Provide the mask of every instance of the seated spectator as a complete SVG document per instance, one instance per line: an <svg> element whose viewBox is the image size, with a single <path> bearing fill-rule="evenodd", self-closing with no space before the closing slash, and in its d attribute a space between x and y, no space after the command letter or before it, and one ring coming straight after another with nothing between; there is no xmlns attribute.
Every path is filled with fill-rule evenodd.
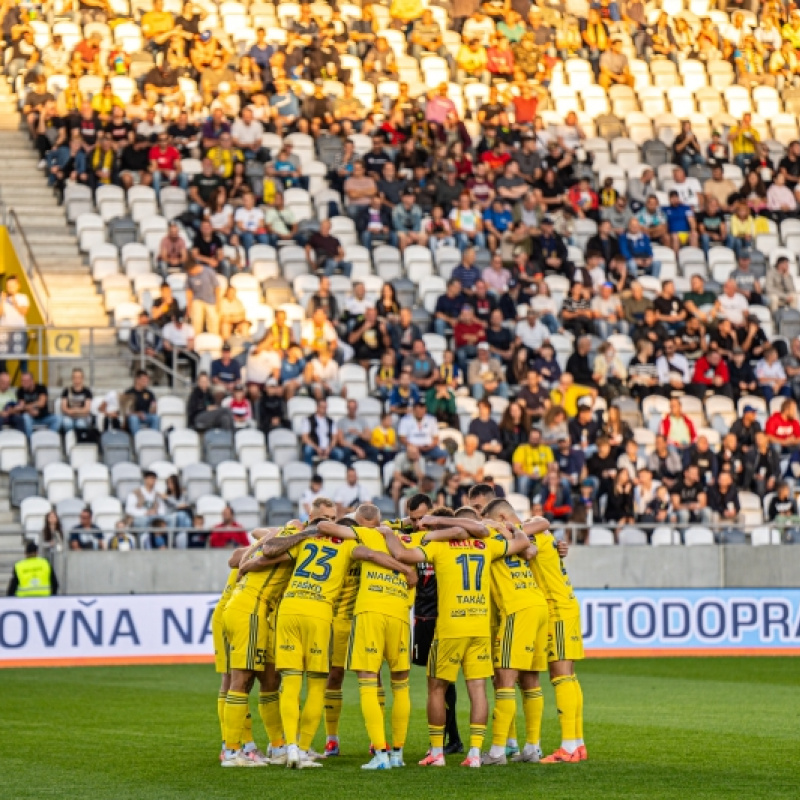
<svg viewBox="0 0 800 800"><path fill-rule="evenodd" d="M789 270L789 259L782 256L777 259L773 267L767 271L765 288L766 298L772 313L785 308L796 308L798 297L792 276Z"/></svg>
<svg viewBox="0 0 800 800"><path fill-rule="evenodd" d="M461 84L472 82L479 82L489 86L492 76L487 67L488 63L487 50L477 38L469 40L465 38L465 42L460 47L456 56L457 74L457 81Z"/></svg>
<svg viewBox="0 0 800 800"><path fill-rule="evenodd" d="M587 388L594 388L594 375L589 362L589 356L591 349L591 337L587 336L582 336L575 340L575 347L574 351L570 356L567 361L565 372L569 374L577 386Z"/></svg>
<svg viewBox="0 0 800 800"><path fill-rule="evenodd" d="M188 265L189 255L185 240L180 234L180 229L176 222L170 222L167 234L162 240L159 248L158 259L158 266L162 274L166 277L169 273L185 271Z"/></svg>
<svg viewBox="0 0 800 800"><path fill-rule="evenodd" d="M483 341L477 345L475 358L469 362L467 373L467 382L471 387L473 397L477 400L493 395L501 397L508 397L509 390L505 378L505 372L499 360L491 357L489 342Z"/></svg>
<svg viewBox="0 0 800 800"><path fill-rule="evenodd" d="M480 450L488 457L496 457L502 450L502 436L498 424L492 417L491 405L487 399L478 400L478 416L470 422L468 433L478 436Z"/></svg>
<svg viewBox="0 0 800 800"><path fill-rule="evenodd" d="M426 460L444 463L448 455L446 451L439 446L438 424L433 416L427 413L427 409L424 401L420 400L414 404L411 412L407 414L399 421L397 431L401 445L407 446L412 444L416 446L420 453Z"/></svg>
<svg viewBox="0 0 800 800"><path fill-rule="evenodd" d="M423 214L420 206L415 201L415 194L409 188L405 188L401 194L400 203L394 206L392 210L392 228L397 240L397 244L402 251L409 245L418 245L425 246L428 241L428 236L422 229Z"/></svg>
<svg viewBox="0 0 800 800"><path fill-rule="evenodd" d="M692 208L683 202L678 191L672 188L669 193L669 203L663 210L667 220L667 231L669 235L672 248L676 253L684 246L688 245L698 247L697 225Z"/></svg>
<svg viewBox="0 0 800 800"><path fill-rule="evenodd" d="M394 461L395 468L391 488L391 495L393 500L397 505L401 494L412 492L423 483L425 475L426 461L422 456L418 448L414 445L409 444L404 451L400 451Z"/></svg>
<svg viewBox="0 0 800 800"><path fill-rule="evenodd" d="M74 368L71 374L71 384L62 391L60 400L57 404L50 427L52 431L65 433L74 429L86 429L94 427L94 420L91 409L93 395L91 390L84 382L84 374L82 369Z"/></svg>
<svg viewBox="0 0 800 800"><path fill-rule="evenodd" d="M358 207L355 218L356 228L363 246L369 249L378 244L386 244L397 247L398 240L393 227L392 209L383 203L380 195L376 194L369 199L368 205Z"/></svg>
<svg viewBox="0 0 800 800"><path fill-rule="evenodd" d="M322 399L317 401L316 412L304 420L301 426L300 433L303 455L303 459L308 465L327 460L344 461L345 455L342 449L336 445L337 433L336 423L327 414L327 402Z"/></svg>
<svg viewBox="0 0 800 800"><path fill-rule="evenodd" d="M338 346L338 337L333 324L329 321L323 308L317 308L310 319L303 321L301 329L301 344L308 355L315 353L319 354L324 350L335 353Z"/></svg>
<svg viewBox="0 0 800 800"><path fill-rule="evenodd" d="M656 359L656 365L661 393L668 397L684 391L686 386L691 383L691 373L689 363L684 355L676 351L675 342L668 339L663 345L663 353Z"/></svg>
<svg viewBox="0 0 800 800"><path fill-rule="evenodd" d="M569 294L564 300L562 306L562 315L563 327L577 338L591 335L594 331L593 321L594 315L591 305L590 292L579 283L574 283L571 288Z"/></svg>
<svg viewBox="0 0 800 800"><path fill-rule="evenodd" d="M250 540L246 531L242 525L235 520L232 508L227 504L222 512L222 521L216 525L212 527L210 535L208 539L208 546L212 548L249 547Z"/></svg>
<svg viewBox="0 0 800 800"><path fill-rule="evenodd" d="M48 391L46 386L36 383L30 372L22 372L20 380L20 386L16 391L16 403L13 409L12 419L21 422L21 428L30 440L34 430L34 426L40 426L51 427L55 420L48 410Z"/></svg>
<svg viewBox="0 0 800 800"><path fill-rule="evenodd" d="M229 430L233 429L233 421L229 410L220 407L211 390L208 373L202 372L197 376L197 381L187 401L187 413L188 427L199 432L217 428Z"/></svg>
<svg viewBox="0 0 800 800"><path fill-rule="evenodd" d="M617 38L611 40L610 48L599 57L599 71L598 84L607 90L614 84L633 86L634 80L629 68L628 59L622 51L623 43L621 39Z"/></svg>
<svg viewBox="0 0 800 800"><path fill-rule="evenodd" d="M782 481L777 484L775 493L769 504L766 516L768 521L778 527L786 541L796 542L798 538L798 529L800 525L800 518L796 499L793 497L788 482Z"/></svg>
<svg viewBox="0 0 800 800"><path fill-rule="evenodd" d="M211 364L210 375L212 386L219 389L223 394L231 393L233 389L241 380L241 365L232 355L232 347L227 343L222 346L220 358L212 361Z"/></svg>
<svg viewBox="0 0 800 800"><path fill-rule="evenodd" d="M615 524L615 539L621 528L635 523L634 502L634 487L628 471L624 469L620 469L614 478L612 490L607 496L606 510L603 518L605 522Z"/></svg>
<svg viewBox="0 0 800 800"><path fill-rule="evenodd" d="M693 443L697 437L695 426L691 419L684 414L678 397L671 397L669 413L662 420L659 431L669 445L682 449L687 447Z"/></svg>
<svg viewBox="0 0 800 800"><path fill-rule="evenodd" d="M380 424L372 430L370 437L370 445L375 452L376 460L381 467L389 461L393 460L398 453L398 442L392 414L388 413L384 413L381 417Z"/></svg>
<svg viewBox="0 0 800 800"><path fill-rule="evenodd" d="M322 271L329 276L337 272L349 277L352 270L352 265L344 259L344 251L339 240L331 234L331 221L327 219L321 222L319 231L312 234L306 245L306 256L310 269L314 272Z"/></svg>
<svg viewBox="0 0 800 800"><path fill-rule="evenodd" d="M125 508L125 513L134 529L145 530L149 528L156 519L165 519L168 511L162 495L156 488L157 474L150 470L143 472L143 485L130 493L126 499Z"/></svg>
<svg viewBox="0 0 800 800"><path fill-rule="evenodd" d="M549 468L539 492L534 497L534 503L541 502L543 516L554 523L565 523L571 518L573 509L572 498L568 485L561 478L557 465L553 464Z"/></svg>
<svg viewBox="0 0 800 800"><path fill-rule="evenodd" d="M143 427L155 430L160 430L160 418L156 412L156 399L149 387L149 376L146 370L138 370L135 375L134 383L124 394L128 411L125 422L132 437Z"/></svg>
<svg viewBox="0 0 800 800"><path fill-rule="evenodd" d="M357 400L351 399L347 401L347 411L345 416L336 423L336 445L344 454L345 462L349 464L359 460L366 460L375 461L375 453L369 442L370 438L370 432L364 419L358 415L359 405Z"/></svg>
<svg viewBox="0 0 800 800"><path fill-rule="evenodd" d="M779 410L770 415L766 423L765 431L770 443L786 452L791 448L800 445L800 424L798 420L797 403L792 399L787 399L782 402Z"/></svg>
<svg viewBox="0 0 800 800"><path fill-rule="evenodd" d="M769 347L764 353L764 357L757 363L755 371L761 393L769 404L774 397L781 396L791 398L792 394L791 388L787 382L787 376L782 363L778 358L777 350L773 347Z"/></svg>
<svg viewBox="0 0 800 800"><path fill-rule="evenodd" d="M706 491L703 484L700 480L698 468L691 464L685 470L681 479L677 482L672 491L672 503L678 518L679 523L683 525L694 523L709 525L712 519L711 511L708 507Z"/></svg>
<svg viewBox="0 0 800 800"><path fill-rule="evenodd" d="M743 201L738 201L730 221L730 231L732 239L732 246L738 258L754 246L759 224L756 216L752 214L749 206Z"/></svg>
<svg viewBox="0 0 800 800"><path fill-rule="evenodd" d="M87 506L80 513L80 523L69 531L69 550L105 550L105 542L103 534L101 530L92 520L92 510Z"/></svg>
<svg viewBox="0 0 800 800"><path fill-rule="evenodd" d="M628 378L628 372L623 362L610 342L604 341L598 349L592 369L592 375L593 385L597 386L600 395L610 401L628 392L627 382Z"/></svg>
<svg viewBox="0 0 800 800"><path fill-rule="evenodd" d="M360 504L371 502L371 498L365 487L359 483L357 471L354 467L350 466L346 472L346 483L337 489L334 493L332 498L336 504L336 508L337 518L343 517L353 513Z"/></svg>
<svg viewBox="0 0 800 800"><path fill-rule="evenodd" d="M688 388L689 393L703 400L710 395L724 395L733 398L733 392L730 385L730 376L727 364L718 349L712 347L698 358L695 363L692 382Z"/></svg>
<svg viewBox="0 0 800 800"><path fill-rule="evenodd" d="M232 395L223 399L221 403L221 407L229 411L232 417L234 430L238 430L256 427L255 423L253 410L251 402L247 397L245 387L241 384L234 387Z"/></svg>
<svg viewBox="0 0 800 800"><path fill-rule="evenodd" d="M388 400L388 407L393 414L404 415L410 412L411 408L420 400L420 393L418 388L412 381L412 370L410 366L404 366L400 372L398 380L396 384L391 390Z"/></svg>
<svg viewBox="0 0 800 800"><path fill-rule="evenodd" d="M108 543L108 549L112 551L125 552L136 549L137 545L136 539L127 529L127 524L125 520L120 520L116 523L114 534Z"/></svg>
<svg viewBox="0 0 800 800"><path fill-rule="evenodd" d="M456 360L462 371L466 371L468 361L476 357L478 344L484 342L486 337L484 326L476 320L473 307L465 304L462 308L453 330L456 350Z"/></svg>
<svg viewBox="0 0 800 800"><path fill-rule="evenodd" d="M180 364L188 367L191 379L195 380L197 365L197 355L194 351L195 330L193 326L185 323L182 315L175 315L169 323L163 327L161 338L164 354L164 360L167 367L171 372L171 385L175 386L175 380Z"/></svg>
<svg viewBox="0 0 800 800"><path fill-rule="evenodd" d="M427 412L439 422L445 425L457 428L459 424L454 391L442 377L437 377L433 384L427 391L425 395L425 403Z"/></svg>
<svg viewBox="0 0 800 800"><path fill-rule="evenodd" d="M599 337L605 341L612 333L626 334L628 330L627 324L623 318L622 308L618 296L614 294L614 286L610 283L604 283L601 287L599 293L591 302L591 308L594 319L594 324Z"/></svg>

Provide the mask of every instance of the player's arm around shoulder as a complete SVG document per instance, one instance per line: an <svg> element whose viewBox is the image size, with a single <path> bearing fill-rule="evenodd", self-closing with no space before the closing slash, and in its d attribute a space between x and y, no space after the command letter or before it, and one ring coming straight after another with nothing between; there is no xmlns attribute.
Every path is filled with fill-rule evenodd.
<svg viewBox="0 0 800 800"><path fill-rule="evenodd" d="M532 546L527 536L522 530L514 529L511 538L506 540L506 547L505 552L498 557L505 555L514 555L523 553L529 550ZM499 542L501 540L494 540Z"/></svg>
<svg viewBox="0 0 800 800"><path fill-rule="evenodd" d="M367 561L385 569L393 571L403 575L406 579L409 588L417 584L417 571L413 566L403 563L389 555L370 548L363 545L357 545L352 552L352 556L353 560Z"/></svg>
<svg viewBox="0 0 800 800"><path fill-rule="evenodd" d="M353 540L358 541L358 537L354 530L347 526L328 521L322 521L317 524L318 531L320 535L329 536L345 540Z"/></svg>
<svg viewBox="0 0 800 800"><path fill-rule="evenodd" d="M549 530L551 523L545 517L537 516L526 520L522 525L523 532L528 535L533 535L546 532Z"/></svg>
<svg viewBox="0 0 800 800"><path fill-rule="evenodd" d="M416 546L406 547L393 530L386 526L382 525L377 529L383 536L390 554L397 561L405 565L412 565L425 562L427 560L425 554L421 548Z"/></svg>

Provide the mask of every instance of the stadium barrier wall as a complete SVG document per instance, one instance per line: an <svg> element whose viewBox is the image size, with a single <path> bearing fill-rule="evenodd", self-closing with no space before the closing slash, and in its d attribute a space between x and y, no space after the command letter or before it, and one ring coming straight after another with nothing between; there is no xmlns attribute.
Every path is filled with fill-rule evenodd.
<svg viewBox="0 0 800 800"><path fill-rule="evenodd" d="M0 667L69 666L170 663L211 663L213 650L211 619L218 594L179 595L130 595L0 599ZM800 590L753 589L703 590L579 590L586 657L633 657L743 655L800 655Z"/></svg>
<svg viewBox="0 0 800 800"><path fill-rule="evenodd" d="M574 586L587 589L664 588L800 588L800 546L774 546L754 547L747 545L714 546L680 547L619 546L609 547L573 547L565 561ZM56 572L63 588L61 593L74 595L147 594L221 591L227 572L227 553L217 550L158 550L121 553L103 552L68 552L60 554L56 562Z"/></svg>

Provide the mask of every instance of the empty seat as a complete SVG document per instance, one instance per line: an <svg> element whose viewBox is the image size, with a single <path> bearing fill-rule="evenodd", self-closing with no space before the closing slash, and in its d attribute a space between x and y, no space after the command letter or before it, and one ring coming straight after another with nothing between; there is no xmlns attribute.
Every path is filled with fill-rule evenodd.
<svg viewBox="0 0 800 800"><path fill-rule="evenodd" d="M113 430L108 430L103 433L100 440L103 457L103 462L109 467L119 463L123 463L130 462L132 457L131 441L129 435L123 431Z"/></svg>
<svg viewBox="0 0 800 800"><path fill-rule="evenodd" d="M250 485L253 494L259 503L265 503L273 497L282 497L281 472L277 464L266 461L251 464L249 471Z"/></svg>
<svg viewBox="0 0 800 800"><path fill-rule="evenodd" d="M61 463L51 463L44 467L42 474L44 490L50 502L55 503L62 499L74 497L74 476L72 468L69 464Z"/></svg>
<svg viewBox="0 0 800 800"><path fill-rule="evenodd" d="M8 473L15 467L28 465L28 442L26 436L19 431L13 430L2 430L0 433L0 471Z"/></svg>
<svg viewBox="0 0 800 800"><path fill-rule="evenodd" d="M216 466L216 478L218 490L221 496L227 501L239 497L245 497L248 493L248 478L247 471L245 466L235 461L223 461Z"/></svg>
<svg viewBox="0 0 800 800"><path fill-rule="evenodd" d="M246 467L266 461L267 455L265 439L263 432L256 430L246 429L237 431L235 435L235 445L237 458L240 463Z"/></svg>
<svg viewBox="0 0 800 800"><path fill-rule="evenodd" d="M193 503L202 496L213 494L214 490L214 476L212 468L208 464L202 463L195 463L185 466L182 472L182 482L189 501Z"/></svg>
<svg viewBox="0 0 800 800"><path fill-rule="evenodd" d="M166 455L163 436L160 432L149 429L142 429L136 433L134 440L134 444L139 464L143 469L147 469L155 462L164 460Z"/></svg>
<svg viewBox="0 0 800 800"><path fill-rule="evenodd" d="M254 497L246 496L238 496L229 501L236 521L249 531L258 527L261 523L260 511L258 502Z"/></svg>
<svg viewBox="0 0 800 800"><path fill-rule="evenodd" d="M223 461L233 461L235 456L233 434L231 431L220 429L213 429L205 432L203 446L203 460L214 468Z"/></svg>
<svg viewBox="0 0 800 800"><path fill-rule="evenodd" d="M9 474L10 486L10 495L11 505L15 507L20 507L22 502L27 498L31 497L35 497L39 495L39 473L35 467L23 466L19 466L12 469Z"/></svg>
<svg viewBox="0 0 800 800"><path fill-rule="evenodd" d="M88 503L99 497L107 497L111 492L109 471L107 465L100 463L83 463L77 470L79 488L82 498Z"/></svg>

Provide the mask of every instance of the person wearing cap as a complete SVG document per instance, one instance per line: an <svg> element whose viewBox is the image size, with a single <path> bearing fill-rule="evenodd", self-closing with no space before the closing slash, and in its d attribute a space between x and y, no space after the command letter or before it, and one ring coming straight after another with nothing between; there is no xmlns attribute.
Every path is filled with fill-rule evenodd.
<svg viewBox="0 0 800 800"><path fill-rule="evenodd" d="M469 364L467 371L467 382L471 389L472 395L477 401L489 396L508 397L509 389L505 379L505 371L500 361L491 355L489 342L481 342L477 347L476 356Z"/></svg>
<svg viewBox="0 0 800 800"><path fill-rule="evenodd" d="M23 598L32 597L45 597L57 594L59 584L51 564L47 559L40 557L37 544L28 540L25 544L25 558L15 563L12 572L7 591L7 596Z"/></svg>

